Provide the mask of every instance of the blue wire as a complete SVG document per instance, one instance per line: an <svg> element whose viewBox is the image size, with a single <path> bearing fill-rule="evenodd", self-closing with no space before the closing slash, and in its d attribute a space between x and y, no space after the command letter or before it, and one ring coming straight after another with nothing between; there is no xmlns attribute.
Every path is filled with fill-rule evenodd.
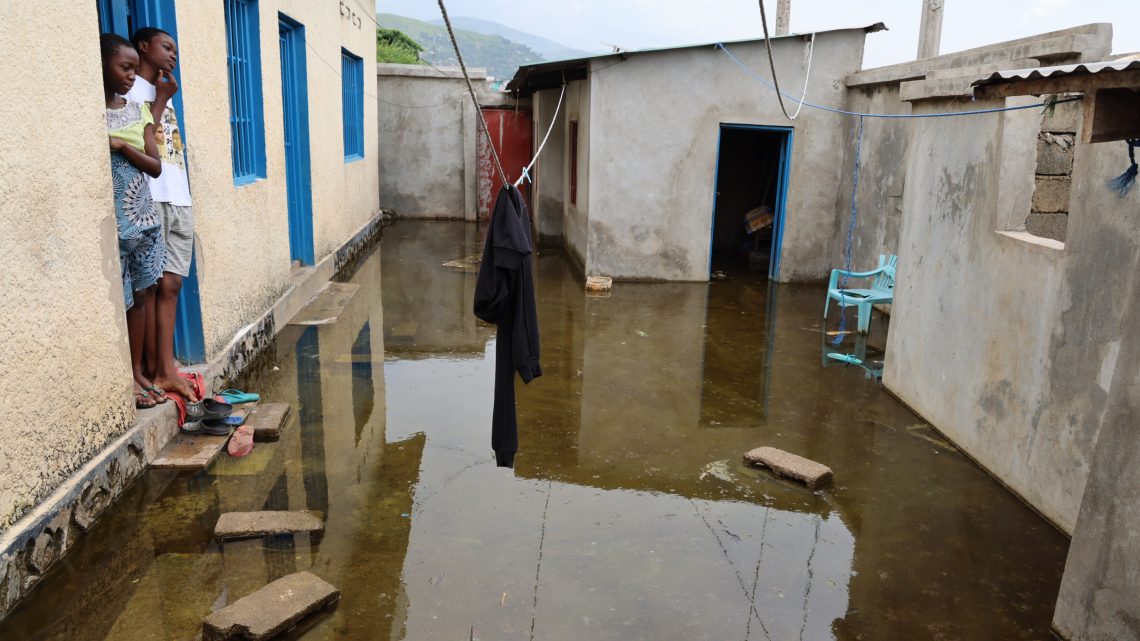
<svg viewBox="0 0 1140 641"><path fill-rule="evenodd" d="M1027 105L1013 106L956 112L905 114L869 113L849 111L803 101L783 91L779 91L782 96L808 107L824 111L845 115L874 118L908 119L913 118L928 118L975 115L1012 111L1045 107L1048 103L1036 103ZM777 90L774 85L748 67L732 54L723 43L716 43L715 48L722 50L734 63L759 82L770 89ZM1081 98L1072 98L1065 100L1058 100L1055 104L1077 100Z"/></svg>
<svg viewBox="0 0 1140 641"><path fill-rule="evenodd" d="M843 279L839 287L840 291L840 300L841 318L839 331L832 344L837 346L842 342L847 323L845 296L843 292L848 284L849 274L852 270L853 236L856 227L857 213L857 198L860 170L861 148L864 130L864 117L860 116L855 148L851 205L851 217L845 243L845 262Z"/></svg>

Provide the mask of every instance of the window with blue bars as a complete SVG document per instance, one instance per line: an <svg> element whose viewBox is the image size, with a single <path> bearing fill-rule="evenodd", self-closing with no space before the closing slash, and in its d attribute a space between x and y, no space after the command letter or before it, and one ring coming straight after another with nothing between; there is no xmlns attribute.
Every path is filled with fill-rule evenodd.
<svg viewBox="0 0 1140 641"><path fill-rule="evenodd" d="M258 0L224 0L229 90L233 174L236 186L250 183L266 177L266 166L258 10Z"/></svg>
<svg viewBox="0 0 1140 641"><path fill-rule="evenodd" d="M344 148L346 161L364 158L363 103L363 60L346 50L342 49L342 100Z"/></svg>

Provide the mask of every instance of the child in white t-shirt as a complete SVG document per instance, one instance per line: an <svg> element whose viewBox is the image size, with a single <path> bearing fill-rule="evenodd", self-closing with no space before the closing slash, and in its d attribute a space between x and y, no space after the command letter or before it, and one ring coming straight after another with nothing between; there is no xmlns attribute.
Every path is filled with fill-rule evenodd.
<svg viewBox="0 0 1140 641"><path fill-rule="evenodd" d="M180 376L173 352L173 339L178 299L184 277L188 276L193 254L194 228L184 149L180 128L171 98L180 89L173 75L178 55L177 45L169 33L153 27L144 27L135 32L132 41L139 54L139 69L137 79L127 98L147 105L156 124L155 137L162 166L161 175L148 181L155 208L162 222L162 235L166 249L166 259L158 289L153 331L147 334L154 337L154 342L147 345L146 362L155 385L165 390L177 392L192 402L197 400L193 386Z"/></svg>

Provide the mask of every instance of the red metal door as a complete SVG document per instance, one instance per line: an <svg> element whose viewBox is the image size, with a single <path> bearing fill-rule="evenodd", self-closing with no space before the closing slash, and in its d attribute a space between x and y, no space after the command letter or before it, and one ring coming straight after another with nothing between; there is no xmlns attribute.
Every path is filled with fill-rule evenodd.
<svg viewBox="0 0 1140 641"><path fill-rule="evenodd" d="M532 160L533 134L531 112L525 109L505 108L484 108L483 112L494 148L498 153L505 172L512 183L518 179L523 169ZM478 213L481 220L489 219L494 200L502 186L502 180L495 167L493 158L484 136L479 136L477 148L478 162ZM530 183L525 181L519 188L530 207ZM529 173L533 179L535 169Z"/></svg>

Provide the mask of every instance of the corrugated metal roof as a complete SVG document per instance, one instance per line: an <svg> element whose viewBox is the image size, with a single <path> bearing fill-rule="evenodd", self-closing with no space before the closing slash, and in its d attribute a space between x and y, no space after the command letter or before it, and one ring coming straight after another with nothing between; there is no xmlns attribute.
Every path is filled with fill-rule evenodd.
<svg viewBox="0 0 1140 641"><path fill-rule="evenodd" d="M1048 78L1055 78L1069 76L1078 76L1126 71L1140 68L1140 57L1130 57L1118 60L1024 69L998 71L983 79L973 82L975 86Z"/></svg>
<svg viewBox="0 0 1140 641"><path fill-rule="evenodd" d="M665 47L602 53L576 58L521 65L507 86L508 90L521 90L525 96L536 90L553 88L561 85L561 75L556 82L538 83L535 87L531 82L532 76L556 74L565 74L565 80L579 80L585 78L585 69L591 61L607 58L617 57L623 60L635 55L696 48L710 48L718 43L712 42L707 43L679 45ZM864 27L857 27L823 30L813 33L820 34L860 29L870 34L887 29L884 23L878 22ZM803 38L813 34L809 32L788 34L784 36L773 36L772 41L788 38ZM763 38L752 38L743 40L725 41L729 45L763 42ZM572 78L570 74L570 70L576 70Z"/></svg>

